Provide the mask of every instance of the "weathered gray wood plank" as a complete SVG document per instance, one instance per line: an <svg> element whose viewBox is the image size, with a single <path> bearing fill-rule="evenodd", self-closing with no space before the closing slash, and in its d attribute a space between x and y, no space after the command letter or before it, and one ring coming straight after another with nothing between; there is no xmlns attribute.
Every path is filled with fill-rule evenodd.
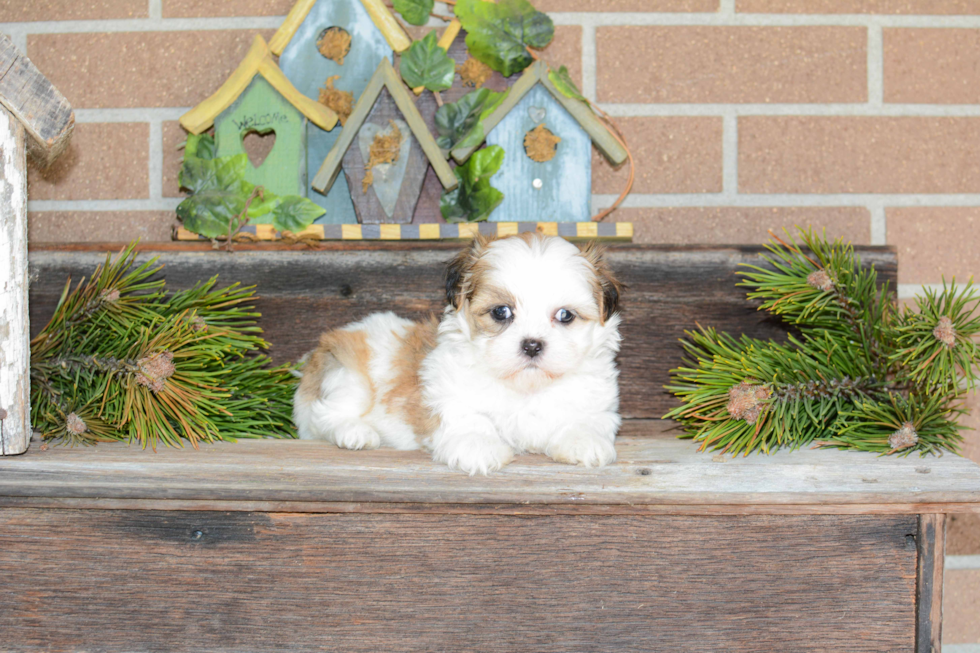
<svg viewBox="0 0 980 653"><path fill-rule="evenodd" d="M916 557L914 516L718 517L524 517L417 515L325 515L0 509L0 628L5 646L18 651L180 652L185 651L391 651L581 651L738 652L750 651L893 652L914 650Z"/></svg>
<svg viewBox="0 0 980 653"><path fill-rule="evenodd" d="M946 514L923 514L920 516L917 536L918 558L916 601L917 609L916 638L916 653L941 653L942 633L944 556L945 558L945 536Z"/></svg>
<svg viewBox="0 0 980 653"><path fill-rule="evenodd" d="M223 252L161 252L169 288L181 289L218 273L219 281L255 284L261 298L255 305L264 314L260 324L272 346L271 354L278 363L296 359L316 346L320 331L338 327L375 311L391 310L415 320L444 307L444 266L461 245L354 245L321 252L243 251L230 256ZM739 263L759 263L759 247L708 248L630 245L610 245L608 258L614 271L629 287L623 292L623 350L619 357L622 414L628 418L659 418L675 405L675 399L663 389L669 370L682 362L683 352L677 340L696 323L750 336L785 338L786 329L745 300L744 291L736 286ZM36 333L48 321L69 274L75 281L88 276L105 255L90 252L32 251L30 257L33 279L30 298L31 322ZM861 249L865 263L877 265L882 280L895 281L896 267L894 251L882 248Z"/></svg>
<svg viewBox="0 0 980 653"><path fill-rule="evenodd" d="M67 147L74 127L74 114L69 103L37 69L25 55L19 52L7 35L0 35L0 103L21 122L31 138L29 144L31 152L43 166L50 163Z"/></svg>
<svg viewBox="0 0 980 653"><path fill-rule="evenodd" d="M618 463L603 469L588 469L555 463L542 456L524 456L492 477L470 477L435 463L423 452L347 451L326 443L303 441L246 441L202 446L200 451L165 449L154 452L128 446L103 444L90 448L37 447L15 460L0 460L0 497L76 498L221 501L230 506L236 502L379 503L672 506L678 513L702 506L723 506L748 512L770 505L806 512L809 505L863 506L866 512L893 511L921 512L920 504L959 504L958 509L980 504L980 468L968 459L952 455L924 458L879 457L872 454L812 449L723 460L697 451L693 442L674 439L671 422L628 422L617 443Z"/></svg>
<svg viewBox="0 0 980 653"><path fill-rule="evenodd" d="M4 108L0 106L0 456L20 454L27 450L31 434L30 421L29 340L28 307L27 220L27 184L25 130L17 118ZM0 49L4 44L0 38Z"/></svg>

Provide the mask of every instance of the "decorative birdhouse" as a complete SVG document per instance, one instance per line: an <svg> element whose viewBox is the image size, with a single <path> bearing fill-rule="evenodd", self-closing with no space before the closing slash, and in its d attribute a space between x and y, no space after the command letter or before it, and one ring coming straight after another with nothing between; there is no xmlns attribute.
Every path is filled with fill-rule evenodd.
<svg viewBox="0 0 980 653"><path fill-rule="evenodd" d="M380 223L407 224L411 222L427 170L430 164L445 189L456 188L458 181L419 113L411 95L388 60L384 58L359 99L336 143L328 154L313 181L313 188L321 193L328 194L343 168L358 220L361 224Z"/></svg>
<svg viewBox="0 0 980 653"><path fill-rule="evenodd" d="M538 221L577 222L590 220L591 186L591 143L613 164L618 166L626 160L627 152L595 115L585 102L565 95L549 79L547 66L539 61L528 68L510 90L506 99L484 122L487 145L500 145L506 153L501 169L493 178L493 185L504 194L504 200L488 219L492 221ZM464 163L479 145L453 150L452 156L459 163Z"/></svg>
<svg viewBox="0 0 980 653"><path fill-rule="evenodd" d="M353 100L360 97L381 61L409 47L411 42L382 0L298 0L270 42L271 51L280 56L279 64L287 78L308 98L322 101L337 112L343 126L352 108ZM309 193L309 198L327 210L318 223L356 223L357 219L351 197L357 189L347 188L345 179L341 179L327 195ZM312 123L307 126L307 167L315 172L337 141L339 130L325 131Z"/></svg>
<svg viewBox="0 0 980 653"><path fill-rule="evenodd" d="M262 162L250 162L244 179L279 195L307 196L307 120L321 130L331 130L338 120L336 114L326 107L306 97L293 86L273 60L268 46L261 36L256 36L250 50L243 61L216 93L182 116L179 121L191 134L200 134L215 125L215 156L223 157L244 153L243 141L248 134L275 135L274 145Z"/></svg>

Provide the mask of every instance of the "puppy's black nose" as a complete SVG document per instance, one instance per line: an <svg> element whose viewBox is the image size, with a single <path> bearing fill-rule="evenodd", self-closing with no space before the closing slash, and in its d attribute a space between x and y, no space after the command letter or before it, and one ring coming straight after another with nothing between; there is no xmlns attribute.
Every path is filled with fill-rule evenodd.
<svg viewBox="0 0 980 653"><path fill-rule="evenodd" d="M541 354L544 348L544 344L542 341L531 339L524 339L521 344L524 354L530 358L533 358Z"/></svg>

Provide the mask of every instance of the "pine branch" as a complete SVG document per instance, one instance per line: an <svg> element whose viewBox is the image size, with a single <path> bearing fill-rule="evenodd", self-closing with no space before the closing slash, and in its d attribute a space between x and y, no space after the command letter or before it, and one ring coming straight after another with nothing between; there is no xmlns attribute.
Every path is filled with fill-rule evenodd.
<svg viewBox="0 0 980 653"><path fill-rule="evenodd" d="M969 284L962 291L951 285L918 300L918 311L899 312L886 283L879 288L875 268L864 268L850 245L839 240L831 243L808 231L799 231L802 246L791 238L768 244L767 267L748 266L740 285L750 287L748 298L761 301L761 308L785 319L801 331L785 345L743 337L739 339L707 329L687 333L683 345L689 357L684 366L672 371L670 390L684 402L665 416L680 421L686 428L685 436L701 442L701 448L721 449L733 453L801 446L809 443L885 453L956 451L961 438L957 422L965 389L975 387L978 352L974 339L980 331L977 296Z"/></svg>
<svg viewBox="0 0 980 653"><path fill-rule="evenodd" d="M292 395L296 382L288 366L271 367L255 320L260 316L247 305L254 299L253 289L234 285L217 290L215 278L182 292L166 294L163 280L150 279L161 269L153 260L137 266L132 244L73 289L68 283L50 322L32 342L32 421L47 437L73 444L110 440L122 440L154 448L158 442L179 446L186 440L197 446L197 441L232 440L242 437L295 437L290 418Z"/></svg>

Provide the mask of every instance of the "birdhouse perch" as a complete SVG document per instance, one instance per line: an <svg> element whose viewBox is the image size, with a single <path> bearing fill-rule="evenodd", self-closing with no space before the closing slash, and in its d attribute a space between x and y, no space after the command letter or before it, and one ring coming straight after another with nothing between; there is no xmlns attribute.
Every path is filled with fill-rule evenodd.
<svg viewBox="0 0 980 653"><path fill-rule="evenodd" d="M29 147L33 157L43 166L51 162L67 147L74 125L74 114L68 102L15 46L7 36L0 35L0 177L0 456L25 453L30 437L30 410L27 231L27 196L26 155Z"/></svg>

